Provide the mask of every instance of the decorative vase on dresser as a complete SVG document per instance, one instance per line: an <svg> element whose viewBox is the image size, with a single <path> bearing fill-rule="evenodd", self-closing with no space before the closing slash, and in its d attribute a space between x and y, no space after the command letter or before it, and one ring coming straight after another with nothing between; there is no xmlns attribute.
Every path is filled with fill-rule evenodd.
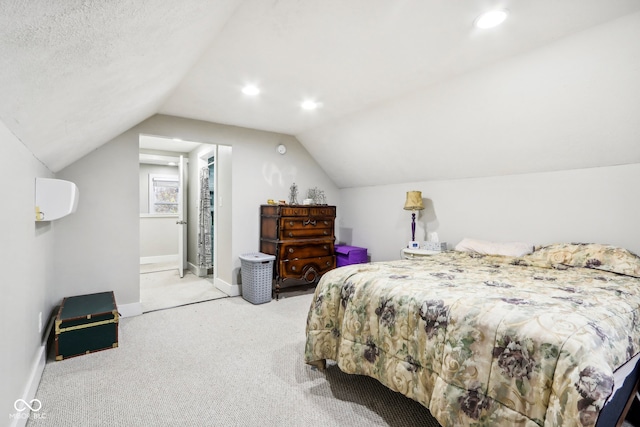
<svg viewBox="0 0 640 427"><path fill-rule="evenodd" d="M336 266L334 247L334 224L336 212L336 206L316 205L261 205L260 233L260 252L276 256L273 270L275 281L275 295L278 300L280 289L292 285L305 285L317 283L322 275Z"/></svg>

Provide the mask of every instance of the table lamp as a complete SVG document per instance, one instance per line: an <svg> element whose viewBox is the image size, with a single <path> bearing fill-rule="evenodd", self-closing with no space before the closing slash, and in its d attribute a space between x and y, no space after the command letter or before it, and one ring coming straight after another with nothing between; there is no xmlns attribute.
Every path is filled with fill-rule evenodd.
<svg viewBox="0 0 640 427"><path fill-rule="evenodd" d="M411 240L409 243L409 248L419 248L419 243L415 241L415 225L416 211L424 209L422 198L421 191L408 191L406 194L406 199L404 209L412 211L412 219L411 228L412 232L411 236Z"/></svg>

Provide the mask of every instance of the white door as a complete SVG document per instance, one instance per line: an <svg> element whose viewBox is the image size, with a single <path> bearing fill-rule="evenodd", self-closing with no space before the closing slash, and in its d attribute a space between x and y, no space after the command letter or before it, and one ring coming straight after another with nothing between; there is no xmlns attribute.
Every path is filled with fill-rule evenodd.
<svg viewBox="0 0 640 427"><path fill-rule="evenodd" d="M180 155L179 168L178 202L178 221L175 223L179 226L178 233L178 266L180 279L182 278L187 265L187 254L186 250L187 246L187 193L187 161L182 154Z"/></svg>

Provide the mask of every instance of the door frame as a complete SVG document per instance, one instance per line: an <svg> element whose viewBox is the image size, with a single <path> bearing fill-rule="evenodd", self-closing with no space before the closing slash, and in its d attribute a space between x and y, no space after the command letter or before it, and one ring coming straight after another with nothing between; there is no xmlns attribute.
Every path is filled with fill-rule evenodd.
<svg viewBox="0 0 640 427"><path fill-rule="evenodd" d="M183 154L180 153L178 167L178 189L178 219L176 223L178 227L178 270L180 279L184 277L184 272L187 267L187 221L188 201L187 197L188 185L188 161Z"/></svg>

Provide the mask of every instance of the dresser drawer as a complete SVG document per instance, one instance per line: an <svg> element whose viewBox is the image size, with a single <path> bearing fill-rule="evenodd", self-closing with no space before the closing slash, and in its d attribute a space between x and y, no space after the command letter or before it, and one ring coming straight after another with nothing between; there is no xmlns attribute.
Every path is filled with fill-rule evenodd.
<svg viewBox="0 0 640 427"><path fill-rule="evenodd" d="M291 230L312 229L329 228L333 228L334 220L330 218L304 218L288 217L284 217L280 219L280 230Z"/></svg>
<svg viewBox="0 0 640 427"><path fill-rule="evenodd" d="M302 237L308 238L317 237L325 237L329 238L334 236L334 223L333 219L297 218L289 217L280 219L280 239L286 239Z"/></svg>
<svg viewBox="0 0 640 427"><path fill-rule="evenodd" d="M331 242L313 243L283 243L280 248L279 253L279 258L283 260L290 260L302 258L319 257L330 256L334 254L334 245L332 240Z"/></svg>
<svg viewBox="0 0 640 427"><path fill-rule="evenodd" d="M281 207L280 213L283 217L290 216L300 216L323 217L327 217L334 218L336 210L335 206L316 206L308 207L292 206L290 207Z"/></svg>
<svg viewBox="0 0 640 427"><path fill-rule="evenodd" d="M305 206L291 206L269 205L261 205L261 216L272 216L276 217L289 216L302 216L307 217L310 213L309 207Z"/></svg>
<svg viewBox="0 0 640 427"><path fill-rule="evenodd" d="M314 207L310 207L309 210L309 214L310 216L319 217L324 217L335 218L336 214L336 207L334 206L316 206Z"/></svg>
<svg viewBox="0 0 640 427"><path fill-rule="evenodd" d="M310 228L308 229L300 229L296 230L294 229L286 231L287 230L282 230L280 235L280 239L284 240L292 238L294 239L297 238L334 238L333 229L316 229Z"/></svg>
<svg viewBox="0 0 640 427"><path fill-rule="evenodd" d="M309 216L309 208L305 207L282 207L280 212L282 216L302 216L306 217Z"/></svg>
<svg viewBox="0 0 640 427"><path fill-rule="evenodd" d="M335 267L335 256L327 256L323 257L317 257L301 259L285 260L280 260L280 277L288 279L300 279L309 282L313 282L319 279L320 276Z"/></svg>
<svg viewBox="0 0 640 427"><path fill-rule="evenodd" d="M263 205L261 207L261 216L288 217L292 216L303 217L324 217L335 218L336 214L336 206L301 206L297 205L287 206Z"/></svg>

